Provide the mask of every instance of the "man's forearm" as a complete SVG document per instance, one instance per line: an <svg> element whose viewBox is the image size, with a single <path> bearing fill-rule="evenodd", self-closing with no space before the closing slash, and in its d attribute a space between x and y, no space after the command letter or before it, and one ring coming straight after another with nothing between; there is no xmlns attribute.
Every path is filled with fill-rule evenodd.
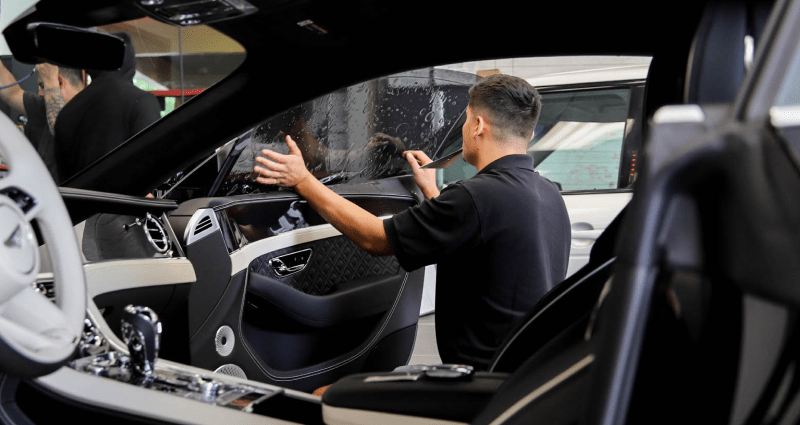
<svg viewBox="0 0 800 425"><path fill-rule="evenodd" d="M311 177L306 179L296 186L295 190L308 201L311 206L327 221L360 247L374 256L391 255L393 252L384 229L382 220L357 205L337 194L321 183L315 178Z"/></svg>
<svg viewBox="0 0 800 425"><path fill-rule="evenodd" d="M434 186L435 187L429 188L431 187L421 188L426 199L430 199L435 198L439 196L440 192L438 188Z"/></svg>
<svg viewBox="0 0 800 425"><path fill-rule="evenodd" d="M54 134L54 129L56 120L59 113L65 104L62 93L59 87L55 86L56 87L45 88L44 94L46 109L46 116L49 130L51 134Z"/></svg>
<svg viewBox="0 0 800 425"><path fill-rule="evenodd" d="M0 99L14 109L25 114L25 110L23 100L23 95L24 91L17 85L15 85L2 90L0 90ZM16 78L0 63L0 85L8 85L16 82Z"/></svg>

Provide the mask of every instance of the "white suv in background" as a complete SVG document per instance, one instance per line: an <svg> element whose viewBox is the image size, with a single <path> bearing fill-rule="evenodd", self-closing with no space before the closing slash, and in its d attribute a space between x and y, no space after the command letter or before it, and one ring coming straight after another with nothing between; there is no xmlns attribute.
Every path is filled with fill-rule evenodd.
<svg viewBox="0 0 800 425"><path fill-rule="evenodd" d="M632 195L632 185L637 173L637 162L642 140L642 119L644 88L649 64L607 67L551 74L526 79L542 93L543 110L527 153L533 156L537 172L555 183L560 189L569 213L572 229L572 240L568 276L587 263L593 242L629 201ZM459 180L471 177L478 171L460 158L456 163L438 172L438 184L442 187Z"/></svg>

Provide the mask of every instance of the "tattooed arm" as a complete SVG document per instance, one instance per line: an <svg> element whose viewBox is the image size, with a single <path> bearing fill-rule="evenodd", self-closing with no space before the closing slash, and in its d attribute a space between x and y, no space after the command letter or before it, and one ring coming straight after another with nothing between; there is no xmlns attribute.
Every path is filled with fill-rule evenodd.
<svg viewBox="0 0 800 425"><path fill-rule="evenodd" d="M46 115L49 132L54 135L54 129L57 116L65 104L59 83L58 74L58 67L51 64L43 63L35 66L39 77L40 86L43 90L46 108Z"/></svg>

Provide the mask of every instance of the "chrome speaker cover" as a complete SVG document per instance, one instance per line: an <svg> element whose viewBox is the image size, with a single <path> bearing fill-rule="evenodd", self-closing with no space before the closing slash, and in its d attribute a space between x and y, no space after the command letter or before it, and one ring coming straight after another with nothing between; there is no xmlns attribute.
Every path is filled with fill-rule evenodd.
<svg viewBox="0 0 800 425"><path fill-rule="evenodd" d="M243 379L247 379L246 375L242 368L234 364L226 364L221 366L214 371L215 373L219 373Z"/></svg>
<svg viewBox="0 0 800 425"><path fill-rule="evenodd" d="M228 326L226 325L219 328L216 334L215 341L215 345L216 351L219 355L224 357L230 355L233 350L235 343L235 338L233 330Z"/></svg>

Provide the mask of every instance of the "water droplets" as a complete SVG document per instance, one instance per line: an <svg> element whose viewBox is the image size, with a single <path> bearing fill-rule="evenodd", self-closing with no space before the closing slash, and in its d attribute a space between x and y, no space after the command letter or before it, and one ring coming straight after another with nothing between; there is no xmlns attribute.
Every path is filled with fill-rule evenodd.
<svg viewBox="0 0 800 425"><path fill-rule="evenodd" d="M400 137L406 135L410 127L408 123L401 123L395 128L394 132L396 137Z"/></svg>

